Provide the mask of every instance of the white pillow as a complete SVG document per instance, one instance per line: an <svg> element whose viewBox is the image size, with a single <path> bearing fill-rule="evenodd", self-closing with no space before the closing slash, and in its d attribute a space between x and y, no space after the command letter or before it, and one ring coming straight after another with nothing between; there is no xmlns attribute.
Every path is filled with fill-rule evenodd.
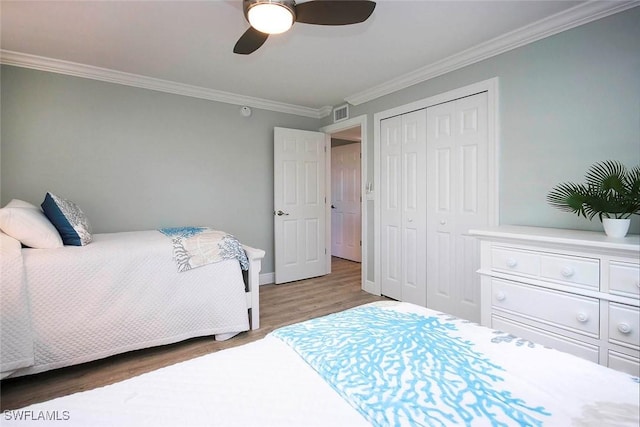
<svg viewBox="0 0 640 427"><path fill-rule="evenodd" d="M4 207L6 208L10 208L8 207L15 208L13 207L30 208L40 210L38 207L28 202L21 200L17 199L13 199Z"/></svg>
<svg viewBox="0 0 640 427"><path fill-rule="evenodd" d="M33 248L41 249L58 248L63 246L62 240L58 232L41 210L37 207L27 202L18 199L14 199L0 210L0 229L6 234L18 240L24 245Z"/></svg>

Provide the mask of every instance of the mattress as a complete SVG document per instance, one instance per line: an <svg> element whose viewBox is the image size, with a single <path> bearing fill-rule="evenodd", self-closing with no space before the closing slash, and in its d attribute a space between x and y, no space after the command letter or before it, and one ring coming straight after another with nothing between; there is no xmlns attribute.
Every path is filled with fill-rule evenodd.
<svg viewBox="0 0 640 427"><path fill-rule="evenodd" d="M245 286L239 264L236 260L228 260L179 273L172 257L173 250L171 240L156 230L134 232L95 234L92 244L80 247L68 246L55 249L22 249L31 314L34 354L34 365L16 372L14 376L44 371L97 359L132 350L170 343L198 336L236 333L249 329Z"/></svg>
<svg viewBox="0 0 640 427"><path fill-rule="evenodd" d="M180 363L114 384L4 413L3 425L23 425L25 419L57 418L66 425L174 426L272 426L467 425L638 426L639 396L638 378L493 330L407 303L375 303L279 329L261 340ZM391 329L385 318L393 319ZM414 345L428 341L428 346Z"/></svg>

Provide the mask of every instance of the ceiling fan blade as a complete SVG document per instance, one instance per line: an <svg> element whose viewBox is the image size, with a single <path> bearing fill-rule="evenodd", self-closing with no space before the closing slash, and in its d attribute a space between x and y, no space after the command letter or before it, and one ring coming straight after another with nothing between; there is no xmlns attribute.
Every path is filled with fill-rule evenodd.
<svg viewBox="0 0 640 427"><path fill-rule="evenodd" d="M235 45L233 51L234 53L247 55L255 51L262 46L267 39L269 35L256 30L251 26L239 39Z"/></svg>
<svg viewBox="0 0 640 427"><path fill-rule="evenodd" d="M376 6L376 2L365 0L315 0L296 5L296 22L321 25L345 25L359 23L364 21L369 18Z"/></svg>

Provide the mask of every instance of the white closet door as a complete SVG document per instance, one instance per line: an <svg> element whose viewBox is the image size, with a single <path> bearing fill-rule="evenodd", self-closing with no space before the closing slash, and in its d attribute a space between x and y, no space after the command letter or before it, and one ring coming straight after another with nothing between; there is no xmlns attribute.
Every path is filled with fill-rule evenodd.
<svg viewBox="0 0 640 427"><path fill-rule="evenodd" d="M467 233L469 229L489 225L488 203L488 163L487 94L483 93L427 108L427 266L427 307L470 320L480 322L480 283L476 270L480 267L479 256L479 243Z"/></svg>
<svg viewBox="0 0 640 427"><path fill-rule="evenodd" d="M426 306L426 171L426 110L413 112L381 121L381 187L380 192L381 214L381 293L392 298Z"/></svg>
<svg viewBox="0 0 640 427"><path fill-rule="evenodd" d="M402 116L402 215L402 300L426 307L426 169L426 110L419 110Z"/></svg>
<svg viewBox="0 0 640 427"><path fill-rule="evenodd" d="M401 199L402 190L401 186L402 176L401 164L402 120L401 115L380 121L380 172L381 176L380 197L380 220L381 228L380 233L381 293L393 299L402 300L402 281L401 272L402 268L401 247L402 224Z"/></svg>

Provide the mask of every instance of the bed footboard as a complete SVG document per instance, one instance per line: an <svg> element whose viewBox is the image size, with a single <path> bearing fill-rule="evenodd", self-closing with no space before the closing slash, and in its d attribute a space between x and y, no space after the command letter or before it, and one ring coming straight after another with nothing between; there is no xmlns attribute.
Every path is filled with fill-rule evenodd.
<svg viewBox="0 0 640 427"><path fill-rule="evenodd" d="M265 255L265 250L258 249L243 245L245 251L249 262L249 269L245 278L247 289L246 295L247 297L247 306L249 307L250 315L250 325L252 330L260 328L259 278L259 274L261 270L261 262Z"/></svg>

